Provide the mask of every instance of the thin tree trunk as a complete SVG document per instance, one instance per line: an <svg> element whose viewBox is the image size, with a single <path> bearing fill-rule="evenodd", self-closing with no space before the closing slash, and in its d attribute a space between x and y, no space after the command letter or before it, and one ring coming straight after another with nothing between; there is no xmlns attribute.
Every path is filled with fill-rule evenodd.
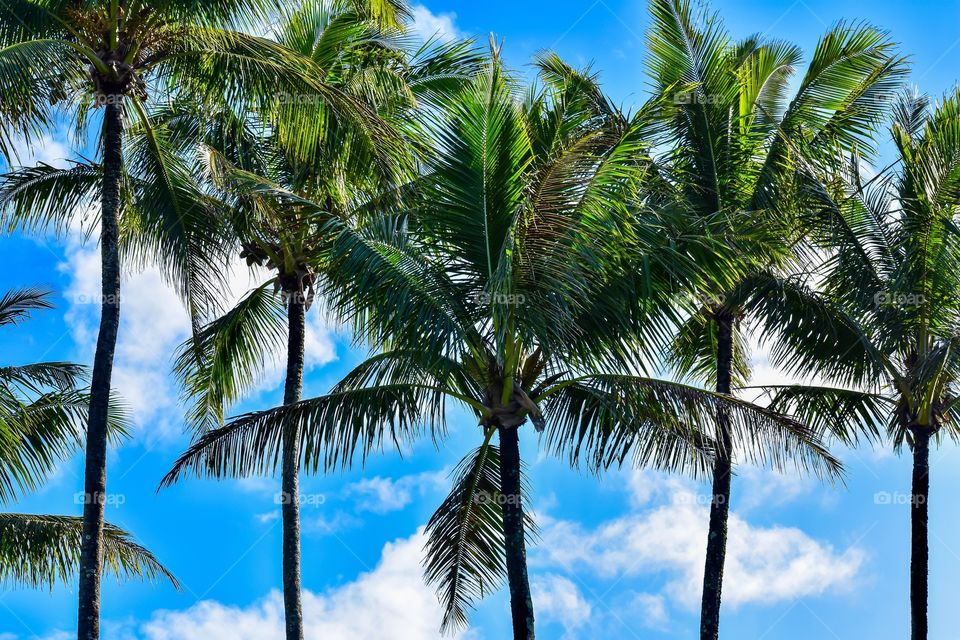
<svg viewBox="0 0 960 640"><path fill-rule="evenodd" d="M702 598L700 640L717 640L719 633L719 624L723 575L727 543L729 507L731 487L731 439L729 417L722 408L718 413L716 436L718 449L713 472L712 496L709 523ZM718 331L717 356L717 383L716 388L719 393L730 394L733 348L733 318L730 314L722 312L715 315Z"/></svg>
<svg viewBox="0 0 960 640"><path fill-rule="evenodd" d="M514 640L534 640L534 612L528 576L525 545L524 517L521 496L521 461L520 457L518 427L499 427L501 466L500 486L503 502L503 517L505 534L506 564L509 588Z"/></svg>
<svg viewBox="0 0 960 640"><path fill-rule="evenodd" d="M284 427L282 459L282 535L283 541L282 562L286 640L304 640L301 594L301 569L299 487L299 454L300 446L299 433L295 424L290 423ZM288 305L288 323L289 327L287 363L284 398L285 406L300 401L304 366L305 308L303 294L294 291Z"/></svg>
<svg viewBox="0 0 960 640"><path fill-rule="evenodd" d="M122 153L122 134L123 126L119 96L110 96L105 105L104 116L101 234L102 292L100 324L93 369L85 451L84 500L80 565L78 616L78 640L99 640L100 592L106 475L107 428L113 363L120 320L120 266L118 240L118 221L123 164Z"/></svg>
<svg viewBox="0 0 960 640"><path fill-rule="evenodd" d="M926 640L928 635L928 583L929 561L928 532L929 457L929 446L932 433L927 427L913 429L914 442L911 511L911 557L910 576L911 640Z"/></svg>

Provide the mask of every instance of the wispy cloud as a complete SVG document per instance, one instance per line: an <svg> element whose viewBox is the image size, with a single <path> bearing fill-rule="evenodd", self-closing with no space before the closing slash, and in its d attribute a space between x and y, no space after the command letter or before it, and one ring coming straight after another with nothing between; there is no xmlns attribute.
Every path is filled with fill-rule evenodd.
<svg viewBox="0 0 960 640"><path fill-rule="evenodd" d="M346 498L355 500L355 510L383 514L401 510L411 504L416 497L434 493L447 486L447 471L437 471L409 475L394 479L379 476L361 480L348 486L344 492Z"/></svg>
<svg viewBox="0 0 960 640"><path fill-rule="evenodd" d="M410 24L410 29L425 41L435 37L444 41L454 40L463 36L456 25L457 13L445 13L435 14L423 4L417 4L412 6L412 20Z"/></svg>

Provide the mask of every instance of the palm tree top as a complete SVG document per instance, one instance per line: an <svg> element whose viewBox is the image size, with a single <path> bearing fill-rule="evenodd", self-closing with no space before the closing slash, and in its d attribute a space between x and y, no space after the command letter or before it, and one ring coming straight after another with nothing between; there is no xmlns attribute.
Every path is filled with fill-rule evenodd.
<svg viewBox="0 0 960 640"><path fill-rule="evenodd" d="M956 352L960 330L960 312L955 293L960 283L960 244L955 221L960 184L960 91L954 90L932 109L927 98L908 92L895 105L891 134L898 151L898 162L868 179L863 176L860 158L855 155L831 184L831 191L818 194L820 205L809 214L816 241L828 251L823 266L825 300L831 301L833 336L826 349L838 349L832 358L807 346L806 367L816 367L826 379L848 386L850 390L824 389L819 400L789 388L777 391L781 409L792 406L815 414L818 408L830 416L827 395L846 397L844 417L852 429L876 433L874 423L886 420L889 435L897 446L911 441L910 430L945 431L955 438L957 432L955 411L958 374Z"/></svg>

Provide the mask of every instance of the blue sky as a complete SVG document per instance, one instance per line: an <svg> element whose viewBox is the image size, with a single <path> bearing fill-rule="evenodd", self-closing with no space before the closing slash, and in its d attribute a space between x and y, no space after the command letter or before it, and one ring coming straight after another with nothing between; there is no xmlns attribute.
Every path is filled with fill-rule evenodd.
<svg viewBox="0 0 960 640"><path fill-rule="evenodd" d="M280 637L281 621L277 480L268 478L219 483L191 480L157 494L158 481L187 442L176 387L168 375L170 353L187 335L186 315L153 270L127 276L116 381L138 419L134 439L110 454L108 519L136 533L181 579L185 589L104 581L105 637L111 640L260 640ZM838 638L902 638L908 635L908 461L885 451L840 451L849 469L846 487L822 487L812 480L744 468L735 481L723 627L724 637L742 639ZM528 432L521 443L535 489L534 504L544 540L530 554L540 638L547 640L609 638L694 638L706 518L704 488L685 480L630 470L598 478L568 468L544 454ZM472 420L461 414L440 449L426 441L405 452L371 459L362 471L304 480L303 578L309 638L419 640L437 637L438 611L432 594L420 581L420 529L444 495L447 474L478 437ZM521 70L535 52L552 48L574 64L594 63L610 93L629 107L644 99L643 35L647 20L643 0L427 1L417 7L418 26L425 31L502 36L508 62ZM757 32L797 42L809 52L824 29L838 20L865 20L888 29L913 60L913 83L937 96L958 82L960 2L909 3L891 0L715 0L712 5L737 37ZM0 289L44 283L57 290L58 308L0 336L0 352L10 364L49 358L90 362L97 318L98 266L96 247L73 237L61 242L0 237L6 269L0 272ZM932 458L931 527L931 638L955 637L952 614L955 575L960 574L960 544L953 541L960 511L949 490L960 480L957 452L948 442ZM50 592L0 591L0 640L66 639L75 622L73 585ZM320 395L363 355L349 347L349 339L312 314L305 394ZM51 513L81 513L72 496L81 489L82 460L76 459L43 490L9 509ZM509 625L505 592L482 603L467 638L504 639ZM62 131L53 131L31 157L57 163L73 153ZM273 374L241 409L270 407L280 400L279 374ZM755 352L757 381L778 380L760 349ZM239 275L233 287L240 293L246 284Z"/></svg>

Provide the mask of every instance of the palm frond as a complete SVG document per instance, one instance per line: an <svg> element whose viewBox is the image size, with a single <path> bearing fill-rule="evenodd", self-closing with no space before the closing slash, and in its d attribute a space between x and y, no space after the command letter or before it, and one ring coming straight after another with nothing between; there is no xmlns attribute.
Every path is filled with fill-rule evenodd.
<svg viewBox="0 0 960 640"><path fill-rule="evenodd" d="M198 333L179 348L174 367L175 374L182 381L187 397L195 400L189 414L189 420L200 432L222 425L226 410L241 398L264 375L264 370L285 348L286 333L285 310L280 296L272 291L272 283L268 283L251 291L227 313L200 329Z"/></svg>
<svg viewBox="0 0 960 640"><path fill-rule="evenodd" d="M19 387L27 392L36 393L41 393L44 388L53 388L61 391L65 391L79 387L88 375L87 369L83 366L65 362L47 362L16 366L0 367L0 384L10 387Z"/></svg>
<svg viewBox="0 0 960 640"><path fill-rule="evenodd" d="M82 519L77 517L7 513L0 513L0 580L10 585L32 588L52 588L58 583L70 583L78 572L82 537ZM165 578L179 589L178 581L147 549L133 541L130 534L107 522L103 534L103 565L105 570L123 580L138 579L153 583Z"/></svg>
<svg viewBox="0 0 960 640"><path fill-rule="evenodd" d="M445 431L445 406L443 390L407 385L384 385L334 393L265 411L240 416L223 427L204 434L179 457L160 485L169 486L187 474L217 478L265 475L274 471L279 463L284 425L291 423L298 431L302 446L301 463L308 472L350 466L358 455L363 459L388 442L399 449L402 443L412 442L426 430L439 434Z"/></svg>
<svg viewBox="0 0 960 640"><path fill-rule="evenodd" d="M500 491L500 466L499 449L490 443L488 438L483 445L466 455L452 473L453 485L451 492L433 515L426 526L427 540L425 547L425 576L427 583L436 586L444 612L441 633L452 633L467 626L469 612L477 601L501 587L506 578L504 533L503 528L503 497ZM536 536L535 524L529 514L525 513L525 530L531 542Z"/></svg>
<svg viewBox="0 0 960 640"><path fill-rule="evenodd" d="M51 290L39 288L21 288L7 291L0 300L0 326L7 325L16 325L26 320L32 311L44 309L52 309L53 306L49 299L52 294Z"/></svg>
<svg viewBox="0 0 960 640"><path fill-rule="evenodd" d="M225 251L228 245L228 237L216 203L195 179L193 170L171 145L169 131L154 126L149 117L142 109L138 109L139 122L130 128L126 152L128 171L133 177L133 203L126 224L133 229L126 237L127 250L137 263L153 261L160 265L164 275L185 302L196 332L201 317L207 317L220 308L220 292L226 289L221 265L226 262Z"/></svg>
<svg viewBox="0 0 960 640"><path fill-rule="evenodd" d="M862 325L841 306L827 296L817 293L796 278L784 278L771 273L757 273L745 278L730 298L732 303L743 307L750 317L755 318L761 336L772 345L771 362L789 374L807 375L816 374L854 386L874 387L887 376L887 368L883 357L876 349L869 334L865 333Z"/></svg>
<svg viewBox="0 0 960 640"><path fill-rule="evenodd" d="M67 460L82 447L89 409L89 394L86 390L66 389L49 391L22 396L15 387L0 386L0 502L10 501L19 493L33 491L55 470L58 463ZM115 396L111 398L108 420L108 435L113 441L126 437L130 428L128 413L121 400Z"/></svg>
<svg viewBox="0 0 960 640"><path fill-rule="evenodd" d="M99 213L94 211L98 202L101 179L101 171L98 165L78 163L69 168L60 168L40 163L35 166L22 168L3 175L0 179L0 205L5 225L9 231L18 230L31 233L50 231L59 235L66 234L75 220L89 213L89 219L84 221L86 227L94 227Z"/></svg>
<svg viewBox="0 0 960 640"><path fill-rule="evenodd" d="M754 387L770 398L768 409L793 416L815 431L829 437L836 438L847 445L854 446L862 439L877 441L881 436L880 426L888 421L894 404L892 400L884 395L847 389L796 385Z"/></svg>
<svg viewBox="0 0 960 640"><path fill-rule="evenodd" d="M790 417L736 398L672 382L631 376L605 374L563 381L540 396L546 403L544 411L548 419L548 443L556 452L568 455L572 463L584 460L595 469L624 464L630 456L635 464L672 471L684 470L701 476L711 469L717 445L702 430L715 423L721 411L729 418L732 437L731 456L741 461L781 469L790 464L823 478L836 479L842 471L842 465L824 446L820 434Z"/></svg>
<svg viewBox="0 0 960 640"><path fill-rule="evenodd" d="M66 97L68 89L81 83L86 61L68 41L55 38L43 38L30 33L25 39L8 42L0 41L0 156L10 161L18 160L18 142L25 139L28 144L35 142L54 122L54 113L51 106ZM18 17L9 15L10 4L6 2L0 10L4 13L0 23L6 25L15 23ZM10 28L0 25L0 37Z"/></svg>

